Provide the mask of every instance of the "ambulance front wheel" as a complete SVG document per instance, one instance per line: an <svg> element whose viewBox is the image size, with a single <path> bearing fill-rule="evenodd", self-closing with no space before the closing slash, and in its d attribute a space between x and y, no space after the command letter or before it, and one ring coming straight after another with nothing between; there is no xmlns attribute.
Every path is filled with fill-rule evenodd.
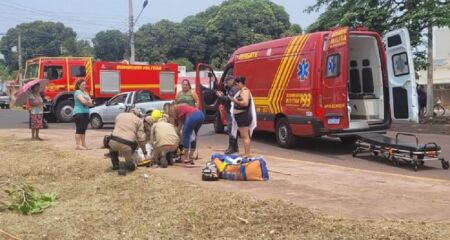
<svg viewBox="0 0 450 240"><path fill-rule="evenodd" d="M295 145L296 137L292 134L292 130L287 119L285 118L280 118L276 123L276 128L275 133L277 142L281 147L286 148L291 148Z"/></svg>

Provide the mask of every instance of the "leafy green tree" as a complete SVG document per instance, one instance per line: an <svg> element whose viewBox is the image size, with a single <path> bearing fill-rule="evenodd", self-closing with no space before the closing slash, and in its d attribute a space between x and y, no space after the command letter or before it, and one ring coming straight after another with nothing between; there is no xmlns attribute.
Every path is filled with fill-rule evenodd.
<svg viewBox="0 0 450 240"><path fill-rule="evenodd" d="M180 34L181 40L180 40L184 45L183 53L182 55L190 60L194 64L201 62L205 63L209 63L209 59L210 53L209 49L213 44L211 40L211 36L207 34L206 30L206 26L209 20L215 16L219 10L219 6L213 6L202 12L197 14L193 16L188 16L182 21L181 26L184 31Z"/></svg>
<svg viewBox="0 0 450 240"><path fill-rule="evenodd" d="M81 40L69 39L65 41L64 41L62 45L63 45L63 50L62 55L72 56L81 57L88 57L93 56L93 49L90 44L88 40Z"/></svg>
<svg viewBox="0 0 450 240"><path fill-rule="evenodd" d="M298 35L303 33L303 30L300 25L296 24L292 24L288 29L283 32L281 36L284 37L293 36Z"/></svg>
<svg viewBox="0 0 450 240"><path fill-rule="evenodd" d="M18 35L20 31L21 36L22 58L24 62L29 59L38 56L60 56L62 48L64 42L71 39L75 39L76 35L72 28L66 27L61 23L37 21L29 23L24 23L8 30L6 35L0 40L0 51L4 56L6 65L9 69L14 70L18 69L18 56L17 52L13 52L12 48L18 46Z"/></svg>
<svg viewBox="0 0 450 240"><path fill-rule="evenodd" d="M194 69L194 65L189 59L185 58L180 58L176 59L170 61L177 63L180 66L186 66L186 71L193 71Z"/></svg>
<svg viewBox="0 0 450 240"><path fill-rule="evenodd" d="M306 9L307 12L314 11L326 6L326 10L315 23L308 27L308 31L314 31L327 29L331 26L351 26L364 25L382 34L389 30L401 27L405 27L409 30L412 47L422 46L427 42L427 64L424 64L426 56L423 51L415 51L415 65L417 70L427 66L428 75L427 94L427 108L431 110L434 102L433 95L433 80L432 31L433 27L450 26L450 8L448 0L342 0L317 0L315 5L311 6ZM432 111L428 111L427 114L432 114Z"/></svg>
<svg viewBox="0 0 450 240"><path fill-rule="evenodd" d="M157 62L161 63L173 58L181 57L183 54L183 50L186 42L180 41L184 31L182 28L180 23L175 23L168 20L163 20L153 24L145 24L135 33L136 57L139 61Z"/></svg>
<svg viewBox="0 0 450 240"><path fill-rule="evenodd" d="M277 5L268 0L232 0L222 3L216 15L207 22L207 35L211 37L210 42L211 47L208 49L213 49L210 56L211 64L218 68L224 65L234 50L242 46L254 43L281 37L284 32L290 28L289 15L284 11L283 7Z"/></svg>
<svg viewBox="0 0 450 240"><path fill-rule="evenodd" d="M118 30L108 30L106 31L102 31L97 33L92 41L93 41L95 58L100 59L106 61L119 61L123 59L126 51L127 45L127 36L123 33Z"/></svg>
<svg viewBox="0 0 450 240"><path fill-rule="evenodd" d="M8 80L11 80L12 78L12 74L6 66L2 63L0 63L0 82Z"/></svg>

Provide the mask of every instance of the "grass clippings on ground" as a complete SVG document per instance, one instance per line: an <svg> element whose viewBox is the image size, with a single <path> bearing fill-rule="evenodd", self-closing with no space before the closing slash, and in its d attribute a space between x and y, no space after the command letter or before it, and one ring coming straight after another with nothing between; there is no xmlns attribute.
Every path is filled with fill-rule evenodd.
<svg viewBox="0 0 450 240"><path fill-rule="evenodd" d="M190 183L174 180L156 173L144 167L122 178L108 169L110 165L108 160L84 157L75 152L57 150L48 146L46 142L32 142L9 137L0 139L0 153L2 165L0 169L0 181L33 183L38 188L58 193L58 202L51 208L38 215L24 216L10 211L0 213L0 223L1 229L23 239L449 239L450 224L401 221L373 221L338 219L332 219L283 201L273 200L258 200L245 195L221 191L220 189L206 188ZM149 179L144 179L143 173L149 174Z"/></svg>

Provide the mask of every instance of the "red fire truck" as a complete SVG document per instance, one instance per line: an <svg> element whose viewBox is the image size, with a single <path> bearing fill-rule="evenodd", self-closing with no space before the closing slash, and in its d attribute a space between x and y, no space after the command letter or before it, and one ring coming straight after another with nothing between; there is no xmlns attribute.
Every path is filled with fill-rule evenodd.
<svg viewBox="0 0 450 240"><path fill-rule="evenodd" d="M202 108L207 116L207 121L214 122L216 132L221 132L226 124L225 115L221 106L217 107L215 91L223 88L223 80L228 76L246 76L247 86L252 93L257 113L257 130L274 132L278 143L284 147L294 146L295 136L307 136L314 137L326 135L338 137L345 142L356 141L355 134L362 132L382 132L389 128L392 120L399 121L417 121L418 114L415 76L410 47L408 31L404 29L386 34L385 44L379 34L365 29L348 30L350 28L341 28L323 32L313 33L264 42L242 47L234 52L224 70L221 81L217 81L211 71L208 75L211 82L196 89L202 101ZM196 70L200 73L209 68L205 65L198 65ZM196 86L200 86L201 76L197 76Z"/></svg>
<svg viewBox="0 0 450 240"><path fill-rule="evenodd" d="M125 63L98 61L94 62L92 58L84 57L39 57L27 61L25 72L24 81L28 81L32 79L48 79L49 83L46 88L45 93L45 118L52 120L57 120L61 122L67 122L72 120L73 110L73 94L75 81L81 78L86 79L89 91L91 96L97 105L102 103L118 93L122 92L138 90L150 90L156 95L163 99L175 99L175 86L177 82L178 74L178 65L174 63L151 65L133 65Z"/></svg>

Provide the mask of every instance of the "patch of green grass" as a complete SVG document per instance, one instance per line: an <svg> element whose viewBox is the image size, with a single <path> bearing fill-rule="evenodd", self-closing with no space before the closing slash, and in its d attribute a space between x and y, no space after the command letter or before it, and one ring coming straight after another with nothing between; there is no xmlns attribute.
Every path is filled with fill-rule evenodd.
<svg viewBox="0 0 450 240"><path fill-rule="evenodd" d="M19 185L15 185L10 189L5 190L6 195L5 199L2 203L6 209L15 210L25 215L37 214L42 212L46 209L54 205L57 199L57 194L53 192L42 193L30 185L25 183Z"/></svg>

